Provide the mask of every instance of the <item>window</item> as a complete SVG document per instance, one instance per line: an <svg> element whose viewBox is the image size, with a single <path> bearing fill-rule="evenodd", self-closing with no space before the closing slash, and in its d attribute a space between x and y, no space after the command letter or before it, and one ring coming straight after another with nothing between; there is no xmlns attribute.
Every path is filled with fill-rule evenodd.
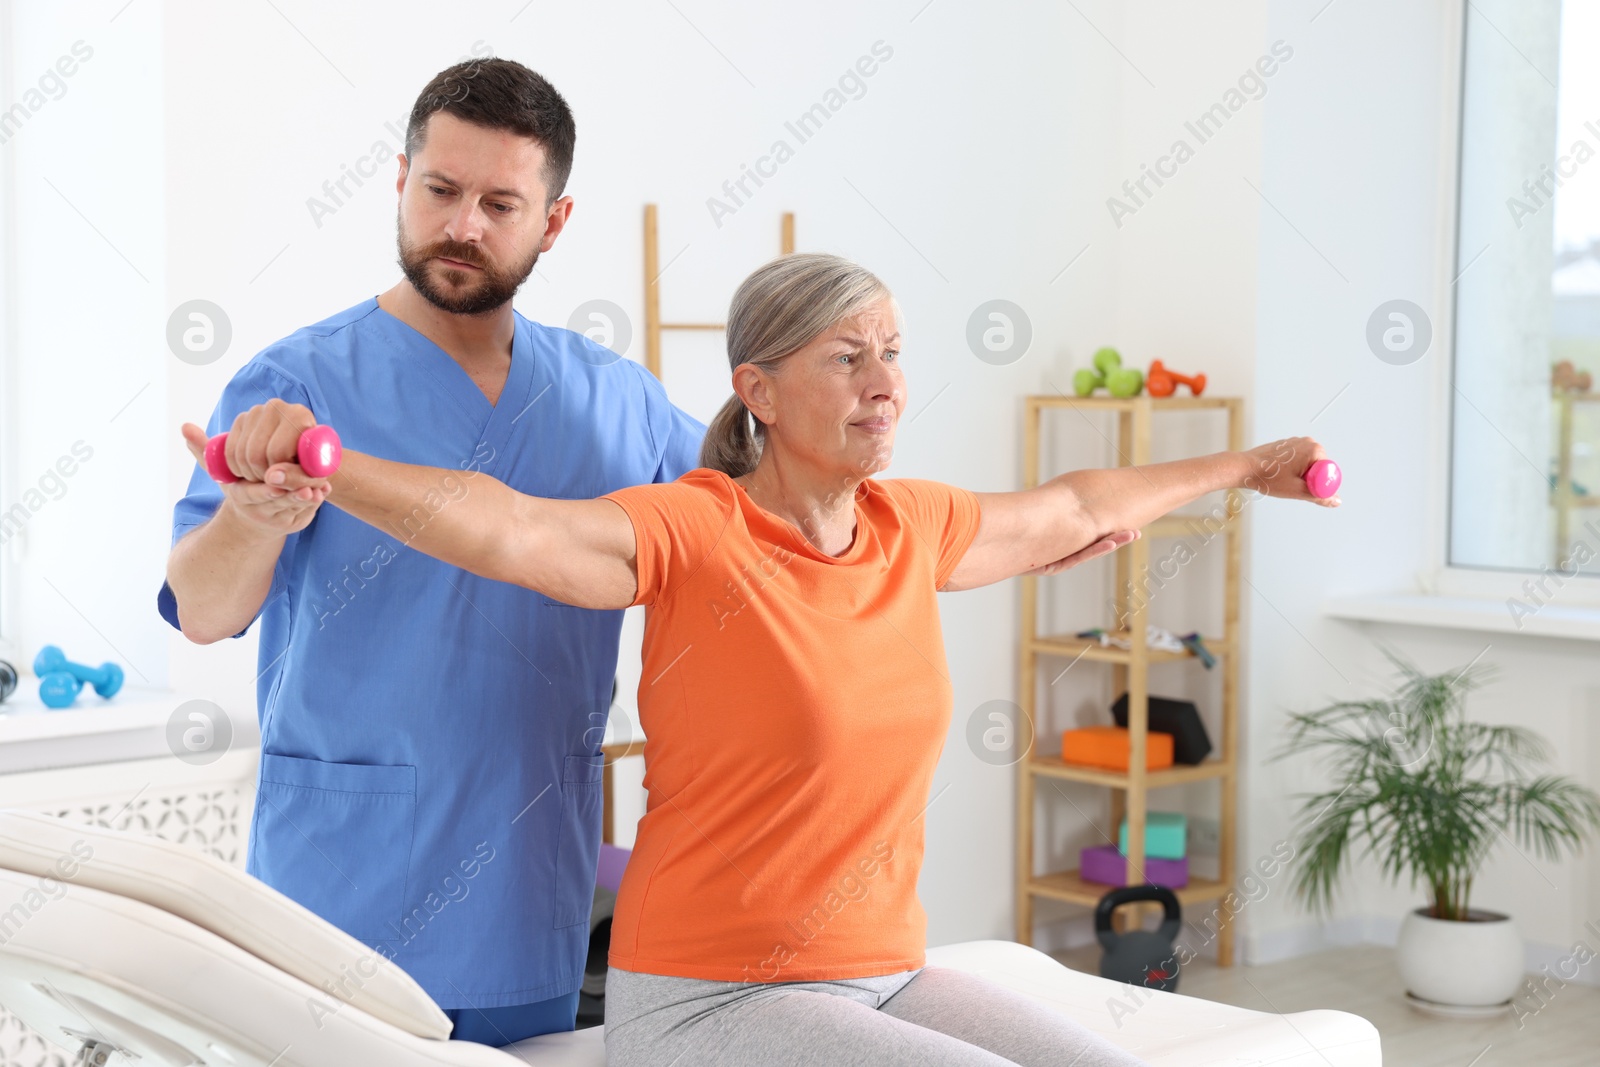
<svg viewBox="0 0 1600 1067"><path fill-rule="evenodd" d="M1595 0L1471 0L1464 13L1456 246L1450 489L1447 562L1452 567L1509 572L1560 570L1567 579L1600 576L1600 70L1591 57L1600 39L1600 3Z"/></svg>

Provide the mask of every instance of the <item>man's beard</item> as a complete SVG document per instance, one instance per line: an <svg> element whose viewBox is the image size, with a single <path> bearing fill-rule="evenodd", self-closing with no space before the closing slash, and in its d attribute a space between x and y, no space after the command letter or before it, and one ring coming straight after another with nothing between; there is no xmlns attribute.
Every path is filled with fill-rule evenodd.
<svg viewBox="0 0 1600 1067"><path fill-rule="evenodd" d="M407 240L403 224L397 216L399 263L405 276L417 292L432 305L450 314L480 315L489 313L508 303L533 270L539 255L537 247L525 263L513 270L502 270L491 264L477 247L446 239L421 248ZM472 284L441 286L430 272L434 265L434 257L443 256L483 268L477 273L437 264L445 270L445 277L467 279L472 275L482 275Z"/></svg>

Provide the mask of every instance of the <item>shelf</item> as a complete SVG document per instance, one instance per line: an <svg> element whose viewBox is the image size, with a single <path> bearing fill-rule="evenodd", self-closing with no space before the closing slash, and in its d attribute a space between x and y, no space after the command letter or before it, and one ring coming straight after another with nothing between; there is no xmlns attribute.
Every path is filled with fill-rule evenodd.
<svg viewBox="0 0 1600 1067"><path fill-rule="evenodd" d="M1044 395L1029 397L1028 402L1043 408L1074 408L1132 412L1135 408L1146 407L1154 411L1227 409L1239 403L1239 398L1202 396L1175 396L1164 398L1156 398L1144 394L1130 398L1119 398L1107 396L1078 397L1074 396Z"/></svg>
<svg viewBox="0 0 1600 1067"><path fill-rule="evenodd" d="M1062 635L1038 637L1031 644L1031 651L1048 655L1072 657L1121 664L1131 663L1132 650L1119 648L1113 645L1101 646L1097 639ZM1151 663L1190 660L1199 663L1199 658L1186 649L1178 652L1152 648L1146 648L1147 661ZM1201 635L1205 646L1213 655L1219 657L1232 650L1230 644L1224 638ZM1113 635L1123 639L1129 639L1129 631L1112 631Z"/></svg>
<svg viewBox="0 0 1600 1067"><path fill-rule="evenodd" d="M1065 762L1058 756L1036 756L1027 761L1027 767L1034 774L1122 789L1128 788L1130 775L1126 772ZM1173 786L1222 777L1232 769L1229 763L1220 759L1208 759L1198 765L1179 765L1147 772L1144 776L1145 788L1152 789Z"/></svg>
<svg viewBox="0 0 1600 1067"><path fill-rule="evenodd" d="M24 675L18 692L0 708L0 774L113 763L154 758L171 758L177 753L169 739L169 723L190 698L184 694L150 687L126 686L109 701L87 692L70 708L52 709L44 706L37 694L37 677ZM255 717L229 716L221 708L211 704L205 712L226 716L233 747L243 749L259 743Z"/></svg>
<svg viewBox="0 0 1600 1067"><path fill-rule="evenodd" d="M1586 528L1592 526L1592 520L1584 520L1583 513L1600 506L1600 494L1589 492L1578 494L1574 492L1573 476L1575 444L1574 437L1574 408L1577 404L1600 402L1600 393L1579 393L1558 389L1554 393L1557 428L1557 442L1555 469L1552 473L1549 500L1554 512L1553 542L1550 557L1557 570L1566 571L1572 546L1571 528L1574 521L1583 521Z"/></svg>
<svg viewBox="0 0 1600 1067"><path fill-rule="evenodd" d="M1175 651L1152 648L1145 639L1150 605L1137 594L1157 571L1157 559L1190 544L1198 554L1220 539L1220 550L1208 553L1223 565L1218 634L1202 636L1221 688L1219 725L1213 757L1201 763L1133 773L1064 762L1059 748L1049 755L1032 750L1017 773L1017 851L1014 881L1016 941L1032 944L1037 900L1048 898L1093 908L1112 887L1083 880L1076 869L1036 875L1041 860L1034 850L1036 811L1041 803L1071 799L1063 781L1107 790L1112 825L1135 811L1148 812L1151 791L1191 783L1217 783L1218 868L1213 879L1196 879L1175 893L1184 902L1215 900L1227 895L1237 849L1238 713L1243 635L1240 623L1244 531L1249 495L1242 489L1193 496L1182 508L1140 526L1141 537L1115 554L1115 598L1108 604L1111 638L1139 647L1121 648L1069 632L1040 633L1041 576L1026 577L1021 584L1019 679L1020 711L1037 734L1043 683L1078 658L1112 664L1115 687L1147 693L1152 665L1201 660L1185 647ZM1213 411L1225 414L1227 449L1244 451L1242 398L1225 396L1115 397L1028 396L1023 426L1024 486L1039 486L1056 439L1046 437L1047 421L1091 422L1115 412L1114 439L1102 433L1123 469L1150 463L1161 411ZM1225 923L1217 933L1218 965L1231 966L1234 959L1233 923ZM1137 925L1153 903L1133 904L1132 925ZM1189 683L1202 684L1185 670Z"/></svg>
<svg viewBox="0 0 1600 1067"><path fill-rule="evenodd" d="M1410 593L1398 593L1346 597L1325 601L1321 609L1326 616L1352 621L1405 624L1429 627L1509 634L1540 638L1550 637L1592 641L1600 640L1600 608L1549 604L1520 619L1510 614L1503 600Z"/></svg>
<svg viewBox="0 0 1600 1067"><path fill-rule="evenodd" d="M1083 880L1076 869L1033 877L1028 884L1028 891L1034 895L1092 907L1108 892L1115 887ZM1230 886L1220 880L1191 878L1187 886L1173 889L1182 904L1221 898L1230 891Z"/></svg>

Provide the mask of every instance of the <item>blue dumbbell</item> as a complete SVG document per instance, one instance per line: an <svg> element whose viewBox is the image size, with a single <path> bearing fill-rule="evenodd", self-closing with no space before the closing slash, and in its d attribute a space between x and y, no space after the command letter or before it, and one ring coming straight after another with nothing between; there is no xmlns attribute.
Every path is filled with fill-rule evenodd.
<svg viewBox="0 0 1600 1067"><path fill-rule="evenodd" d="M63 671L56 671L41 675L39 692L41 700L47 707L59 709L71 706L80 692L83 683L70 673Z"/></svg>
<svg viewBox="0 0 1600 1067"><path fill-rule="evenodd" d="M59 647L48 644L40 650L33 664L34 672L41 680L54 673L67 673L82 684L90 685L101 697L109 699L119 691L124 681L124 671L113 663L107 662L97 669L68 661Z"/></svg>

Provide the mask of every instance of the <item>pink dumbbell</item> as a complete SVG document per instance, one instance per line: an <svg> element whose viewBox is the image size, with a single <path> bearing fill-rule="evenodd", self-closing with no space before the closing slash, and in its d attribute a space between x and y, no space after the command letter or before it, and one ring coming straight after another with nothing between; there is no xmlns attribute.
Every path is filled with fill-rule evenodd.
<svg viewBox="0 0 1600 1067"><path fill-rule="evenodd" d="M1342 480L1342 474L1338 465L1333 460L1323 459L1313 463L1307 470L1304 477L1308 490L1312 495L1320 499L1332 497L1339 490Z"/></svg>
<svg viewBox="0 0 1600 1067"><path fill-rule="evenodd" d="M330 476L338 470L342 459L342 446L337 433L331 426L318 425L304 431L297 441L297 455L299 464L307 475L320 478ZM209 438L204 450L205 465L209 474L219 483L233 483L241 480L227 465L225 451L227 432Z"/></svg>

